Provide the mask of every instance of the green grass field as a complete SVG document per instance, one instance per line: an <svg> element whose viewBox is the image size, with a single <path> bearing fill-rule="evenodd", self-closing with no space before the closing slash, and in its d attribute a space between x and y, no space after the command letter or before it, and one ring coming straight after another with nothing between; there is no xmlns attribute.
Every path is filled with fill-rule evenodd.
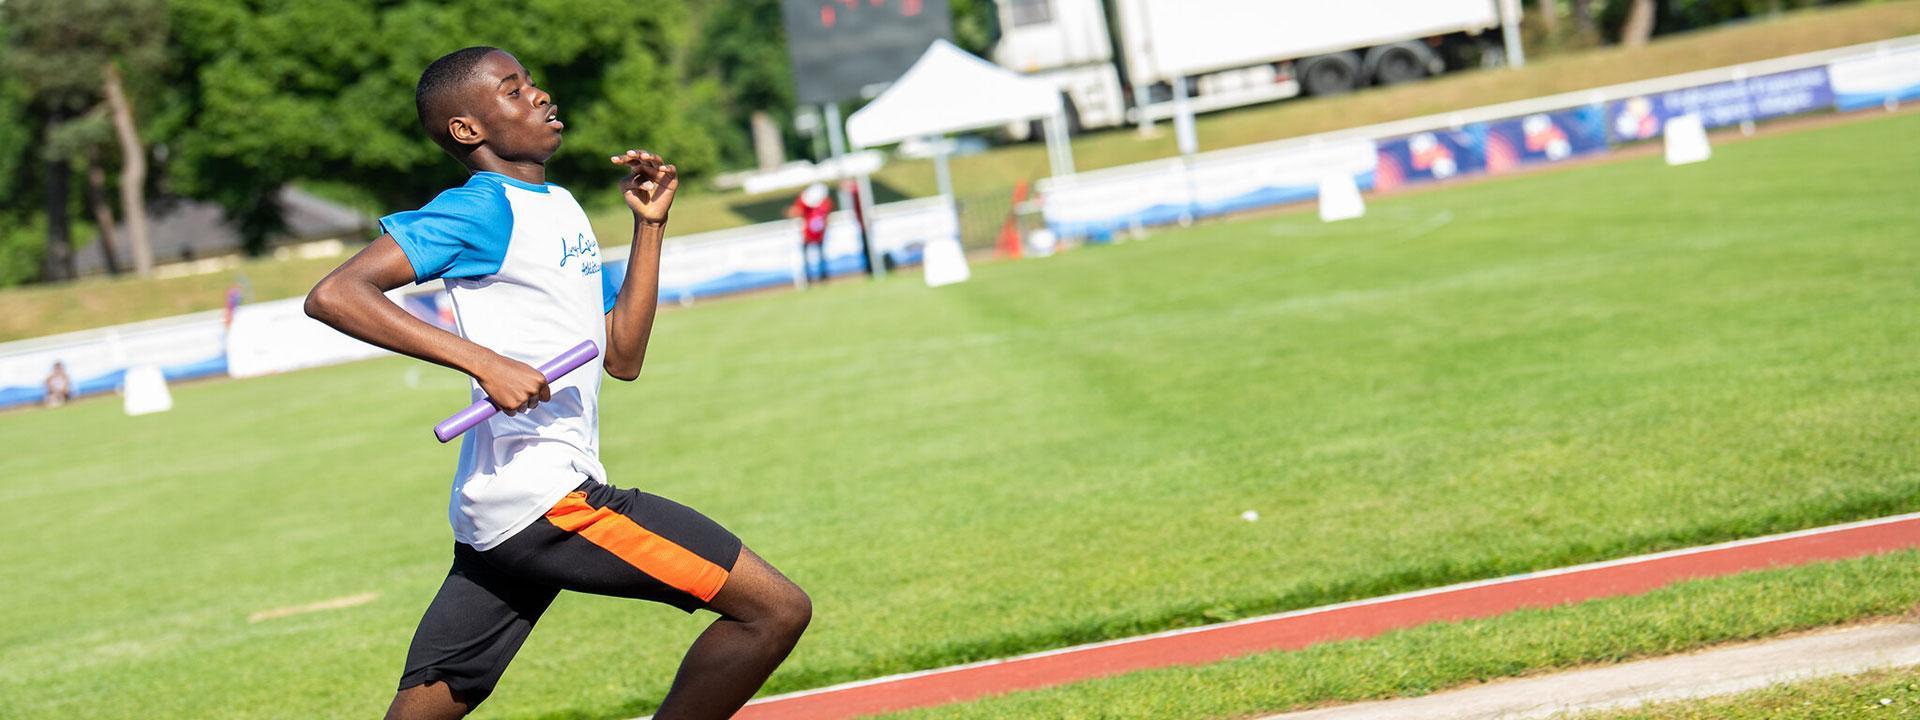
<svg viewBox="0 0 1920 720"><path fill-rule="evenodd" d="M1920 116L1906 114L1722 146L1711 163L1674 169L1652 157L1411 194L1376 202L1368 219L1323 227L1307 214L1255 217L1047 259L977 266L972 283L930 291L911 278L704 305L663 315L644 378L606 391L602 448L614 480L680 499L722 520L814 594L815 626L768 690L779 691L1516 572L1913 510L1920 495L1920 322L1913 194ZM0 569L0 718L305 717L375 715L389 696L410 633L449 561L444 502L454 451L428 440L427 428L464 398L460 377L391 358L256 380L183 385L169 414L126 419L111 400L0 417ZM482 717L621 717L646 711L664 691L680 650L706 620L628 601L568 595L545 618ZM375 592L370 604L248 623L251 612Z"/></svg>

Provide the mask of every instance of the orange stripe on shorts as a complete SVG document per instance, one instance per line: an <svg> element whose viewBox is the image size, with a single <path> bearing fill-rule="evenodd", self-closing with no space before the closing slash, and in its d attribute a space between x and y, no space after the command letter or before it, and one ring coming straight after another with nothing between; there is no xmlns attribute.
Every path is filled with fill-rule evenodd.
<svg viewBox="0 0 1920 720"><path fill-rule="evenodd" d="M546 515L546 519L561 530L574 533L617 556L630 565L668 585L707 602L712 600L728 578L728 571L710 562L693 552L637 524L627 517L608 508L594 508L586 502L585 492L575 491L562 498Z"/></svg>

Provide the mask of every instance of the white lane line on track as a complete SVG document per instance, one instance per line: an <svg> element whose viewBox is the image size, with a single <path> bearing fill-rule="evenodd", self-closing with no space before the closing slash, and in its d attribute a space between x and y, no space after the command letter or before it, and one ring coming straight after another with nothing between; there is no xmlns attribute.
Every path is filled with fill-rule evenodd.
<svg viewBox="0 0 1920 720"><path fill-rule="evenodd" d="M367 592L299 605L263 610L250 614L247 619L249 623L256 623L266 620L302 614L353 607L370 603L379 597L379 592Z"/></svg>
<svg viewBox="0 0 1920 720"><path fill-rule="evenodd" d="M1144 635L1054 649L1017 656L890 675L761 698L749 704L756 705L972 669L1209 631L1364 606L1384 604L1402 600L1512 583L1532 579L1578 573L1801 538L1920 519L1920 511L1879 518L1630 557L1500 577L1273 614L1208 625L1183 628Z"/></svg>

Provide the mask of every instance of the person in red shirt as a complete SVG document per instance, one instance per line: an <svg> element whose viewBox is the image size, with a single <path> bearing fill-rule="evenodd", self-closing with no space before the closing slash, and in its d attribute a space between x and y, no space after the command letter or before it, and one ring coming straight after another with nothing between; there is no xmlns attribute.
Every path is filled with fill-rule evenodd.
<svg viewBox="0 0 1920 720"><path fill-rule="evenodd" d="M828 276L827 260L823 244L827 229L828 217L833 209L832 199L826 185L817 182L804 189L787 212L788 217L802 219L802 253L809 284L826 280Z"/></svg>

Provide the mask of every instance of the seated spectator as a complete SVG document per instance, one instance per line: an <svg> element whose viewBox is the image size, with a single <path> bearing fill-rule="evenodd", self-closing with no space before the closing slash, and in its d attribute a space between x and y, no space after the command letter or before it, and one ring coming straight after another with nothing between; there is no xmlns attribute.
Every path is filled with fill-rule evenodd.
<svg viewBox="0 0 1920 720"><path fill-rule="evenodd" d="M42 404L47 407L58 407L65 404L72 399L72 384L62 362L56 361L53 365L51 371L44 384L45 388L45 396Z"/></svg>

